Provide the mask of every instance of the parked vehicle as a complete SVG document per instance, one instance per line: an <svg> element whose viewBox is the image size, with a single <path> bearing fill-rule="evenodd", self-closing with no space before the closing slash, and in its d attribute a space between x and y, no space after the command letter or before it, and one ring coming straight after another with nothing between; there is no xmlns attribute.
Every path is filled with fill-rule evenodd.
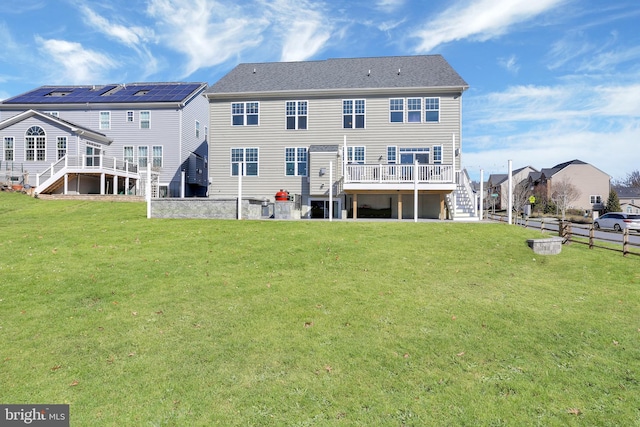
<svg viewBox="0 0 640 427"><path fill-rule="evenodd" d="M624 229L634 230L640 232L640 214L631 214L619 212L609 212L594 220L594 229L612 229L618 232L622 231Z"/></svg>

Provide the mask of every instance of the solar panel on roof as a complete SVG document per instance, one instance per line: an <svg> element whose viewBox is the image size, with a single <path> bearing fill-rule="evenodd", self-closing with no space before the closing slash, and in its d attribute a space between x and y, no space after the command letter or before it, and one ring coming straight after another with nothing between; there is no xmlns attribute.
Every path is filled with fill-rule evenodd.
<svg viewBox="0 0 640 427"><path fill-rule="evenodd" d="M5 104L17 103L31 104L82 103L90 102L105 103L178 102L184 100L187 96L200 87L199 83L165 83L163 84L148 84L128 85L82 86L48 86L38 88L26 93L5 101Z"/></svg>

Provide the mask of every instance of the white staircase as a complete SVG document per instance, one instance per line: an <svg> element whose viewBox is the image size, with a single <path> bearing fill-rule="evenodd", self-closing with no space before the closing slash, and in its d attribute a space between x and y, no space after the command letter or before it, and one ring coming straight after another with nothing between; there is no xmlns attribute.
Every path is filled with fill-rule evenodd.
<svg viewBox="0 0 640 427"><path fill-rule="evenodd" d="M456 181L457 183L455 191L446 197L446 204L451 216L454 221L477 221L479 220L477 212L477 198L471 187L471 182L465 169L462 171L457 173Z"/></svg>

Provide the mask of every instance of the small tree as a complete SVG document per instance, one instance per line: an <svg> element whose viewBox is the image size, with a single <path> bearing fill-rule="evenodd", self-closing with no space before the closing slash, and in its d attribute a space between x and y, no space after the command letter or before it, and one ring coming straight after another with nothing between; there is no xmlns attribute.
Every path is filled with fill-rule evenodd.
<svg viewBox="0 0 640 427"><path fill-rule="evenodd" d="M562 218L564 221L567 209L571 206L571 203L577 200L580 196L580 191L571 183L569 179L565 178L561 180L553 183L551 189L552 193L551 197L553 201L562 214Z"/></svg>
<svg viewBox="0 0 640 427"><path fill-rule="evenodd" d="M518 213L523 211L525 206L528 202L531 193L529 184L527 180L524 180L519 183L514 185L513 192L513 207Z"/></svg>
<svg viewBox="0 0 640 427"><path fill-rule="evenodd" d="M605 210L607 211L605 212L617 212L621 211L621 208L619 200L617 193L614 189L611 189L608 198Z"/></svg>

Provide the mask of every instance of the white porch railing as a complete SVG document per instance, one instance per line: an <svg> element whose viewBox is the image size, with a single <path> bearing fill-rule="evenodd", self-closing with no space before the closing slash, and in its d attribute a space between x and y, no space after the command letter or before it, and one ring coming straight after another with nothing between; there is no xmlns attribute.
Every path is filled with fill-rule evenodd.
<svg viewBox="0 0 640 427"><path fill-rule="evenodd" d="M418 183L455 183L455 173L453 165L391 164L380 164L376 165L366 164L346 164L345 171L344 183L408 183L413 182L416 172Z"/></svg>
<svg viewBox="0 0 640 427"><path fill-rule="evenodd" d="M89 172L92 171L111 172L119 174L125 173L138 174L138 165L114 157L96 156L91 156L83 155L81 156L66 156L56 162L51 164L49 168L36 175L36 187L46 180L54 176L58 173L64 170L85 171Z"/></svg>

